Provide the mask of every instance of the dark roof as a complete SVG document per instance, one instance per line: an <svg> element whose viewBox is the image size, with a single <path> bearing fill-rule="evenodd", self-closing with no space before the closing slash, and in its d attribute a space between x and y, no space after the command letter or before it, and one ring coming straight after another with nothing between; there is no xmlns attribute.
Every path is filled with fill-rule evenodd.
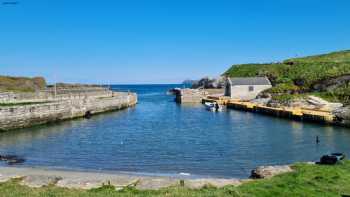
<svg viewBox="0 0 350 197"><path fill-rule="evenodd" d="M272 85L267 77L233 77L235 78L230 78L231 84L232 85Z"/></svg>

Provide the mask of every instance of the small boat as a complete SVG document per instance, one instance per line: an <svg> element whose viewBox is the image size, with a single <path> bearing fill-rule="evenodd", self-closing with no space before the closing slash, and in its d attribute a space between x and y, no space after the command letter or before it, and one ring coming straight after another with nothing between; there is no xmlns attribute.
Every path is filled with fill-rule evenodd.
<svg viewBox="0 0 350 197"><path fill-rule="evenodd" d="M203 104L205 105L207 110L209 111L218 112L222 111L222 106L215 102L214 103L206 102Z"/></svg>

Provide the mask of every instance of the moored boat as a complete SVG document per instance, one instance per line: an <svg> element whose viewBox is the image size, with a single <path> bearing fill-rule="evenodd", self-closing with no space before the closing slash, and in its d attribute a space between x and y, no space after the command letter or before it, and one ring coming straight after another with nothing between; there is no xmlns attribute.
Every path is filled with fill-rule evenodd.
<svg viewBox="0 0 350 197"><path fill-rule="evenodd" d="M222 106L215 102L213 103L209 102L205 102L204 105L205 105L207 110L210 111L217 112L222 111Z"/></svg>

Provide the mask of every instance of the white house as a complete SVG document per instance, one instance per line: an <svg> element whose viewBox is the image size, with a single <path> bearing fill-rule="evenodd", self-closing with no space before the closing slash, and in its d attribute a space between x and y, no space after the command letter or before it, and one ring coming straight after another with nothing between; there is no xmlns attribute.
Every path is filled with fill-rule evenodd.
<svg viewBox="0 0 350 197"><path fill-rule="evenodd" d="M229 96L233 99L246 100L251 100L256 98L258 94L267 89L271 88L272 86L268 78L266 77L239 77L235 78L228 78L226 79L225 88L225 96Z"/></svg>

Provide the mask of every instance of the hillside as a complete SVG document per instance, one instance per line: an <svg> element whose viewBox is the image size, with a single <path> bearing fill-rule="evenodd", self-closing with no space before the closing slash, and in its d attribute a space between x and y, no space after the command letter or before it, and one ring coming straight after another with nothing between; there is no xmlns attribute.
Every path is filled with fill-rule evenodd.
<svg viewBox="0 0 350 197"><path fill-rule="evenodd" d="M350 50L344 50L346 51L342 51L334 52L326 54L311 56L300 58L294 58L286 60L285 62L350 62Z"/></svg>
<svg viewBox="0 0 350 197"><path fill-rule="evenodd" d="M271 81L274 87L267 92L273 93L275 97L282 95L284 99L288 99L294 96L300 96L304 94L316 94L331 101L338 101L346 104L350 104L350 88L349 84L350 80L350 50L320 55L312 56L301 58L288 59L280 63L260 64L252 64L234 65L224 73L225 76L236 77L267 76Z"/></svg>
<svg viewBox="0 0 350 197"><path fill-rule="evenodd" d="M45 88L46 86L46 82L44 78L42 77L36 77L32 78L24 77L16 77L4 76L0 76L0 91L3 92L9 91L16 92L33 92L36 90L40 90Z"/></svg>

